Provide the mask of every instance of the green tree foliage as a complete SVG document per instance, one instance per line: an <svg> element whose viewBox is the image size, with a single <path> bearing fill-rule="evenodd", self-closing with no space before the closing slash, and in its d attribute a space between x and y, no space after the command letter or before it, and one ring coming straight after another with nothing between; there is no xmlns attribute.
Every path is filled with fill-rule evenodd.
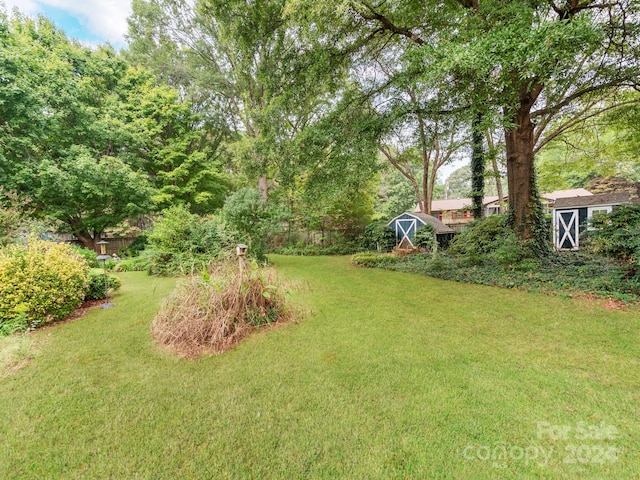
<svg viewBox="0 0 640 480"><path fill-rule="evenodd" d="M193 114L189 104L181 102L175 90L156 83L150 73L133 67L110 47L87 48L69 39L42 16L35 20L16 14L12 20L2 18L0 32L0 65L2 81L0 87L0 183L29 201L36 214L60 220L90 248L103 228L115 226L126 218L149 211L155 203L161 207L173 203L190 204L195 211L210 211L220 206L230 183L215 160L219 141L201 128L199 117Z"/></svg>
<svg viewBox="0 0 640 480"><path fill-rule="evenodd" d="M437 248L436 232L433 227L429 224L425 224L416 231L413 241L414 246L427 252L434 252Z"/></svg>
<svg viewBox="0 0 640 480"><path fill-rule="evenodd" d="M391 251L396 245L396 237L395 232L388 224L388 220L385 218L381 218L373 221L365 227L362 237L362 245L365 249L373 251L386 252Z"/></svg>
<svg viewBox="0 0 640 480"><path fill-rule="evenodd" d="M608 215L597 216L593 219L592 226L596 229L589 232L589 238L595 251L612 257L626 268L631 276L639 280L640 274L640 205L622 205Z"/></svg>
<svg viewBox="0 0 640 480"><path fill-rule="evenodd" d="M412 75L417 76L430 86L448 94L445 104L452 112L471 108L483 114L484 121L504 128L510 212L519 240L534 238L541 244L542 221L535 183L534 152L554 117L570 111L583 117L593 114L594 110L576 108L579 101L595 107L593 98L636 83L638 76L638 1L610 2L549 2L521 0L508 2L488 0L381 2L377 3L337 0L320 4L306 0L290 0L290 10L309 25L314 43L352 60L357 67L375 69L375 59L380 53L401 48ZM437 109L429 109L429 98L424 98L420 111L436 113Z"/></svg>
<svg viewBox="0 0 640 480"><path fill-rule="evenodd" d="M291 82L293 68L304 68L306 60L298 47L295 31L289 29L283 16L283 1L273 0L262 2L203 0L192 2L181 0L134 0L133 14L129 20L129 36L132 56L152 69L160 76L185 89L196 105L206 113L207 118L223 118L231 134L227 140L228 154L235 159L235 167L257 183L264 198L268 198L271 180L277 177L293 138L317 113L319 108L318 93L327 89L326 84L310 80L302 86L294 87Z"/></svg>
<svg viewBox="0 0 640 480"><path fill-rule="evenodd" d="M267 204L257 188L243 187L227 198L222 211L225 221L233 231L237 232L237 238L249 246L249 253L262 260L268 244L269 237L279 229L280 219L280 213L275 206Z"/></svg>
<svg viewBox="0 0 640 480"><path fill-rule="evenodd" d="M590 181L600 177L621 177L640 180L640 150L633 151L632 124L622 125L620 119L625 116L620 112L615 121L609 116L604 116L594 121L581 124L578 128L565 132L546 145L540 152L537 158L537 165L540 188L544 191L573 188L587 188Z"/></svg>
<svg viewBox="0 0 640 480"><path fill-rule="evenodd" d="M46 159L41 162L35 172L34 183L38 186L33 192L37 201L38 209L47 216L61 221L86 245L94 247L93 242L100 238L100 233L108 227L116 225L126 218L134 218L150 210L150 189L143 175L134 171L121 160L114 157L104 156L97 161L83 148L71 148L69 157L61 162Z"/></svg>
<svg viewBox="0 0 640 480"><path fill-rule="evenodd" d="M392 218L406 211L413 211L417 204L415 191L402 175L398 171L386 169L382 173L380 186L376 203L376 212L381 214L388 218Z"/></svg>

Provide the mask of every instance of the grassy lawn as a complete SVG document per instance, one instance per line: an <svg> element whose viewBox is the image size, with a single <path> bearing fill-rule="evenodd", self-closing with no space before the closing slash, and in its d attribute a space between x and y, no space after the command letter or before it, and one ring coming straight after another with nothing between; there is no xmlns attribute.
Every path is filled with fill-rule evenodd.
<svg viewBox="0 0 640 480"><path fill-rule="evenodd" d="M180 360L154 346L148 328L160 301L174 284L172 280L151 278L139 273L122 274L123 285L112 309L91 311L86 317L33 333L28 346L36 353L26 365L0 379L0 478L465 478L640 478L640 318L638 307L624 311L606 311L596 303L438 280L417 275L351 267L347 258L272 257L282 275L299 285L293 301L308 312L303 320L249 337L236 349L220 357Z"/></svg>

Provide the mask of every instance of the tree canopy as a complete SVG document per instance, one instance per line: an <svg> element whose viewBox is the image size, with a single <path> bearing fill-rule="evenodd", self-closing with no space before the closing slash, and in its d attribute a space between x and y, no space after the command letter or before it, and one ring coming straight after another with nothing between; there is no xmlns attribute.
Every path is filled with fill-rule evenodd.
<svg viewBox="0 0 640 480"><path fill-rule="evenodd" d="M71 40L44 17L33 19L17 14L12 19L0 18L0 126L0 184L19 195L32 207L35 214L58 220L88 246L92 246L100 233L124 220L173 203L190 204L196 211L210 211L222 205L229 183L219 164L215 162L219 140L208 130L201 128L202 123L189 104L181 101L176 89L158 84L150 73L130 64L110 47L102 46L91 49Z"/></svg>

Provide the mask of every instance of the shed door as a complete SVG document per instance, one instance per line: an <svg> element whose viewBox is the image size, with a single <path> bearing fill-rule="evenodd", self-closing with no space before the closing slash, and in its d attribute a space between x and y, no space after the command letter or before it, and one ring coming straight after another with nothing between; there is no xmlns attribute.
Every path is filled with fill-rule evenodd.
<svg viewBox="0 0 640 480"><path fill-rule="evenodd" d="M417 226L417 219L399 219L396 223L396 236L398 244L401 248L410 248L414 247L412 240L415 234Z"/></svg>
<svg viewBox="0 0 640 480"><path fill-rule="evenodd" d="M574 210L557 211L556 222L557 222L556 227L557 231L556 238L556 248L561 249L577 249L579 246L579 210Z"/></svg>

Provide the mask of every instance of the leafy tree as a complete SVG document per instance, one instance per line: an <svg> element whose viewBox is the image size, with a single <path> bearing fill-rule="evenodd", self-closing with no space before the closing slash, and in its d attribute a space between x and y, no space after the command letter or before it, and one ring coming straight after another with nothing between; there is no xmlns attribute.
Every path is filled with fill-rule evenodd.
<svg viewBox="0 0 640 480"><path fill-rule="evenodd" d="M579 101L591 100L587 109L577 109L576 115L592 115L598 104L593 99L636 82L638 75L638 2L634 0L621 2L571 1L561 3L536 1L459 0L444 3L433 1L382 2L374 5L367 2L338 0L311 5L308 0L291 0L291 9L314 19L313 41L322 43L324 47L362 63L369 59L372 53L402 45L404 58L411 62L414 73L449 94L452 107L480 110L486 120L504 128L511 218L520 241L535 238L540 248L544 248L543 219L537 196L534 169L534 154L553 118L576 107Z"/></svg>
<svg viewBox="0 0 640 480"><path fill-rule="evenodd" d="M110 226L115 226L127 218L133 218L150 211L150 189L144 176L135 172L120 159L104 156L97 161L82 148L71 150L69 157L59 164L50 160L43 160L35 173L37 188L34 192L38 210L47 216L58 220L66 224L70 230L86 247L95 249L95 244L100 238L100 233Z"/></svg>
<svg viewBox="0 0 640 480"><path fill-rule="evenodd" d="M290 81L292 67L303 71L307 65L298 47L295 31L288 28L283 13L284 2L276 0L261 2L206 0L191 2L184 0L133 0L133 14L129 20L129 38L133 57L189 93L195 105L209 117L224 118L232 135L227 138L227 152L237 161L235 166L257 182L262 195L267 200L271 181L281 167L291 140L323 107L315 99L319 92L327 88L324 84L315 82L309 71L303 86L294 89Z"/></svg>
<svg viewBox="0 0 640 480"><path fill-rule="evenodd" d="M375 210L388 218L392 218L401 213L407 211L413 211L417 205L415 192L409 182L395 169L385 169L382 174L380 187L378 193L378 197Z"/></svg>
<svg viewBox="0 0 640 480"><path fill-rule="evenodd" d="M147 262L146 268L149 273L155 275L172 275L190 273L201 270L206 265L230 252L233 244L232 238L219 218L215 217L203 217L189 212L185 205L176 205L163 211L148 235L148 243L143 255Z"/></svg>
<svg viewBox="0 0 640 480"><path fill-rule="evenodd" d="M395 232L388 224L388 218L381 218L373 221L365 227L362 237L362 246L367 250L387 252L393 249L396 244L396 236Z"/></svg>
<svg viewBox="0 0 640 480"><path fill-rule="evenodd" d="M268 237L276 230L279 223L278 212L264 200L257 188L243 187L227 198L222 210L224 220L232 229L238 233L237 238L241 241L245 241L250 248L250 252L260 259L263 258L267 245Z"/></svg>
<svg viewBox="0 0 640 480"><path fill-rule="evenodd" d="M447 194L447 198L467 198L471 196L472 189L471 182L471 170L470 165L466 164L453 171L445 181L445 187ZM493 174L485 174L484 179L484 190L486 195L493 196L497 195L496 186L492 180Z"/></svg>
<svg viewBox="0 0 640 480"><path fill-rule="evenodd" d="M16 14L12 21L2 17L0 32L0 65L1 71L0 95L0 142L4 147L0 152L0 183L30 200L35 214L60 220L90 248L101 230L114 226L128 216L148 212L155 204L161 207L173 203L188 203L193 210L207 212L220 207L230 184L216 158L219 139L202 128L200 117L192 113L190 104L180 101L176 90L157 84L149 72L131 66L110 47L87 48L69 39L43 16L34 20Z"/></svg>

